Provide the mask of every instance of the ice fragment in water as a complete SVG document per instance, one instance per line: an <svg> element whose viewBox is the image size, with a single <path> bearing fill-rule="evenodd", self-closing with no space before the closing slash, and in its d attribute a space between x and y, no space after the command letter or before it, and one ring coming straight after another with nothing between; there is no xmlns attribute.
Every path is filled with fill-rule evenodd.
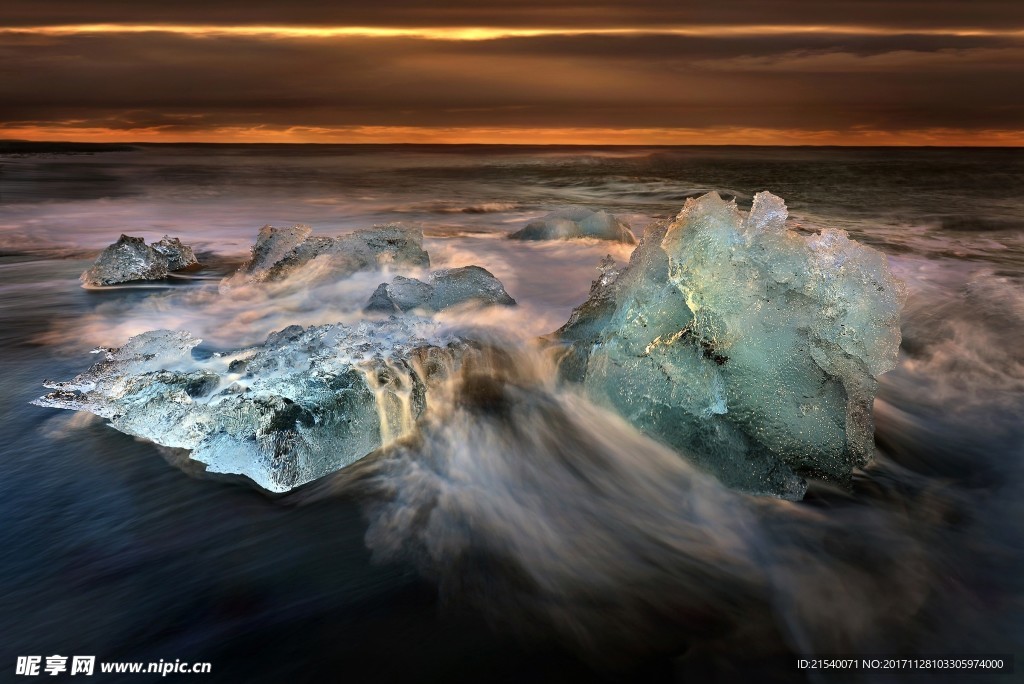
<svg viewBox="0 0 1024 684"><path fill-rule="evenodd" d="M622 242L632 244L636 243L636 238L625 223L606 211L594 211L581 207L570 207L554 211L543 217L530 222L525 227L509 236L510 239L523 240L548 240L581 238L585 237Z"/></svg>
<svg viewBox="0 0 1024 684"><path fill-rule="evenodd" d="M468 266L459 268L444 269L433 272L427 282L398 275L390 284L383 283L376 289L366 307L367 311L391 313L410 311L416 309L428 312L438 311L461 304L474 303L481 305L515 305L515 300L508 295L500 281L487 270L477 266Z"/></svg>
<svg viewBox="0 0 1024 684"><path fill-rule="evenodd" d="M373 270L387 266L419 268L429 267L429 255L422 249L423 236L421 230L399 224L386 224L336 237L314 236L309 226L301 225L285 228L265 226L260 230L250 258L235 275L225 281L225 287L240 282L282 281L301 267L316 266L322 277L343 278L360 271Z"/></svg>
<svg viewBox="0 0 1024 684"><path fill-rule="evenodd" d="M198 263L197 259L191 246L183 244L179 238L172 238L165 235L162 239L156 242L151 245L153 249L164 257L167 262L168 271L175 271L183 269Z"/></svg>
<svg viewBox="0 0 1024 684"><path fill-rule="evenodd" d="M134 281L159 280L167 277L170 272L180 270L198 263L191 247L182 243L179 239L165 236L158 242L148 246L143 238L130 236L122 234L118 240L106 248L97 259L93 266L81 275L83 285L93 287L117 284Z"/></svg>

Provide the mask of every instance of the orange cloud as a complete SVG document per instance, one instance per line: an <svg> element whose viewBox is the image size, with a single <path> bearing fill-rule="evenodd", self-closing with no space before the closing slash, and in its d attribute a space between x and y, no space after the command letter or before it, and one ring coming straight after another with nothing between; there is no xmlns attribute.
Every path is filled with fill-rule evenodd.
<svg viewBox="0 0 1024 684"><path fill-rule="evenodd" d="M374 126L318 127L226 126L194 131L166 130L160 127L128 129L63 126L28 126L0 129L0 138L35 141L116 142L273 143L466 144L649 145L828 145L851 146L1024 146L1024 130L974 130L943 128L886 131L864 128L845 130L818 130L724 127L698 128L565 128L436 127Z"/></svg>
<svg viewBox="0 0 1024 684"><path fill-rule="evenodd" d="M769 24L635 26L622 28L583 28L451 27L331 26L254 25L234 26L194 24L160 24L96 23L13 27L0 27L0 33L57 36L92 34L168 33L200 37L233 36L279 38L411 38L452 41L475 41L530 37L599 35L612 36L658 35L730 37L813 34L882 36L913 35L968 37L972 36L1024 38L1024 29L1017 27L1002 29L964 28L905 28L884 26Z"/></svg>

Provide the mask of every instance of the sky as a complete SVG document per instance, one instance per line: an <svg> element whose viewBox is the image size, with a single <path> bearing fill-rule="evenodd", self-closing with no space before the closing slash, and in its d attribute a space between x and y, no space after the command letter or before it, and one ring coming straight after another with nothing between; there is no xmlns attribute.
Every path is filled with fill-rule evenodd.
<svg viewBox="0 0 1024 684"><path fill-rule="evenodd" d="M0 5L0 139L99 141L672 144L1024 145L1024 0L726 0L695 2L688 0L551 0L365 1L280 0L141 2L134 0L4 0Z"/></svg>

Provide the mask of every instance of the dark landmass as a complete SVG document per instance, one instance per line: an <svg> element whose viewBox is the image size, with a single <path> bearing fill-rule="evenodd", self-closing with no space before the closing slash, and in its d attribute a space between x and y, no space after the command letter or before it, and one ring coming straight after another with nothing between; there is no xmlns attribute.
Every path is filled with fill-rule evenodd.
<svg viewBox="0 0 1024 684"><path fill-rule="evenodd" d="M110 152L128 152L135 151L139 149L135 145L116 143L90 143L68 142L44 142L9 140L0 140L0 154L4 155L15 154L90 154Z"/></svg>

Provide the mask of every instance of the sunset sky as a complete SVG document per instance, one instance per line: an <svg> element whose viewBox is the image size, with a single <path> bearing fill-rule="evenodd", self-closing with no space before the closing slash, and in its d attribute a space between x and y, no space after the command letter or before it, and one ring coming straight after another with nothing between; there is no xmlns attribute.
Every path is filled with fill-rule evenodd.
<svg viewBox="0 0 1024 684"><path fill-rule="evenodd" d="M131 0L5 0L0 5L0 139L100 141L311 142L443 142L627 144L819 144L1024 145L1024 0L883 0L694 2L686 0L558 2L489 0L352 2L248 1L143 3Z"/></svg>

